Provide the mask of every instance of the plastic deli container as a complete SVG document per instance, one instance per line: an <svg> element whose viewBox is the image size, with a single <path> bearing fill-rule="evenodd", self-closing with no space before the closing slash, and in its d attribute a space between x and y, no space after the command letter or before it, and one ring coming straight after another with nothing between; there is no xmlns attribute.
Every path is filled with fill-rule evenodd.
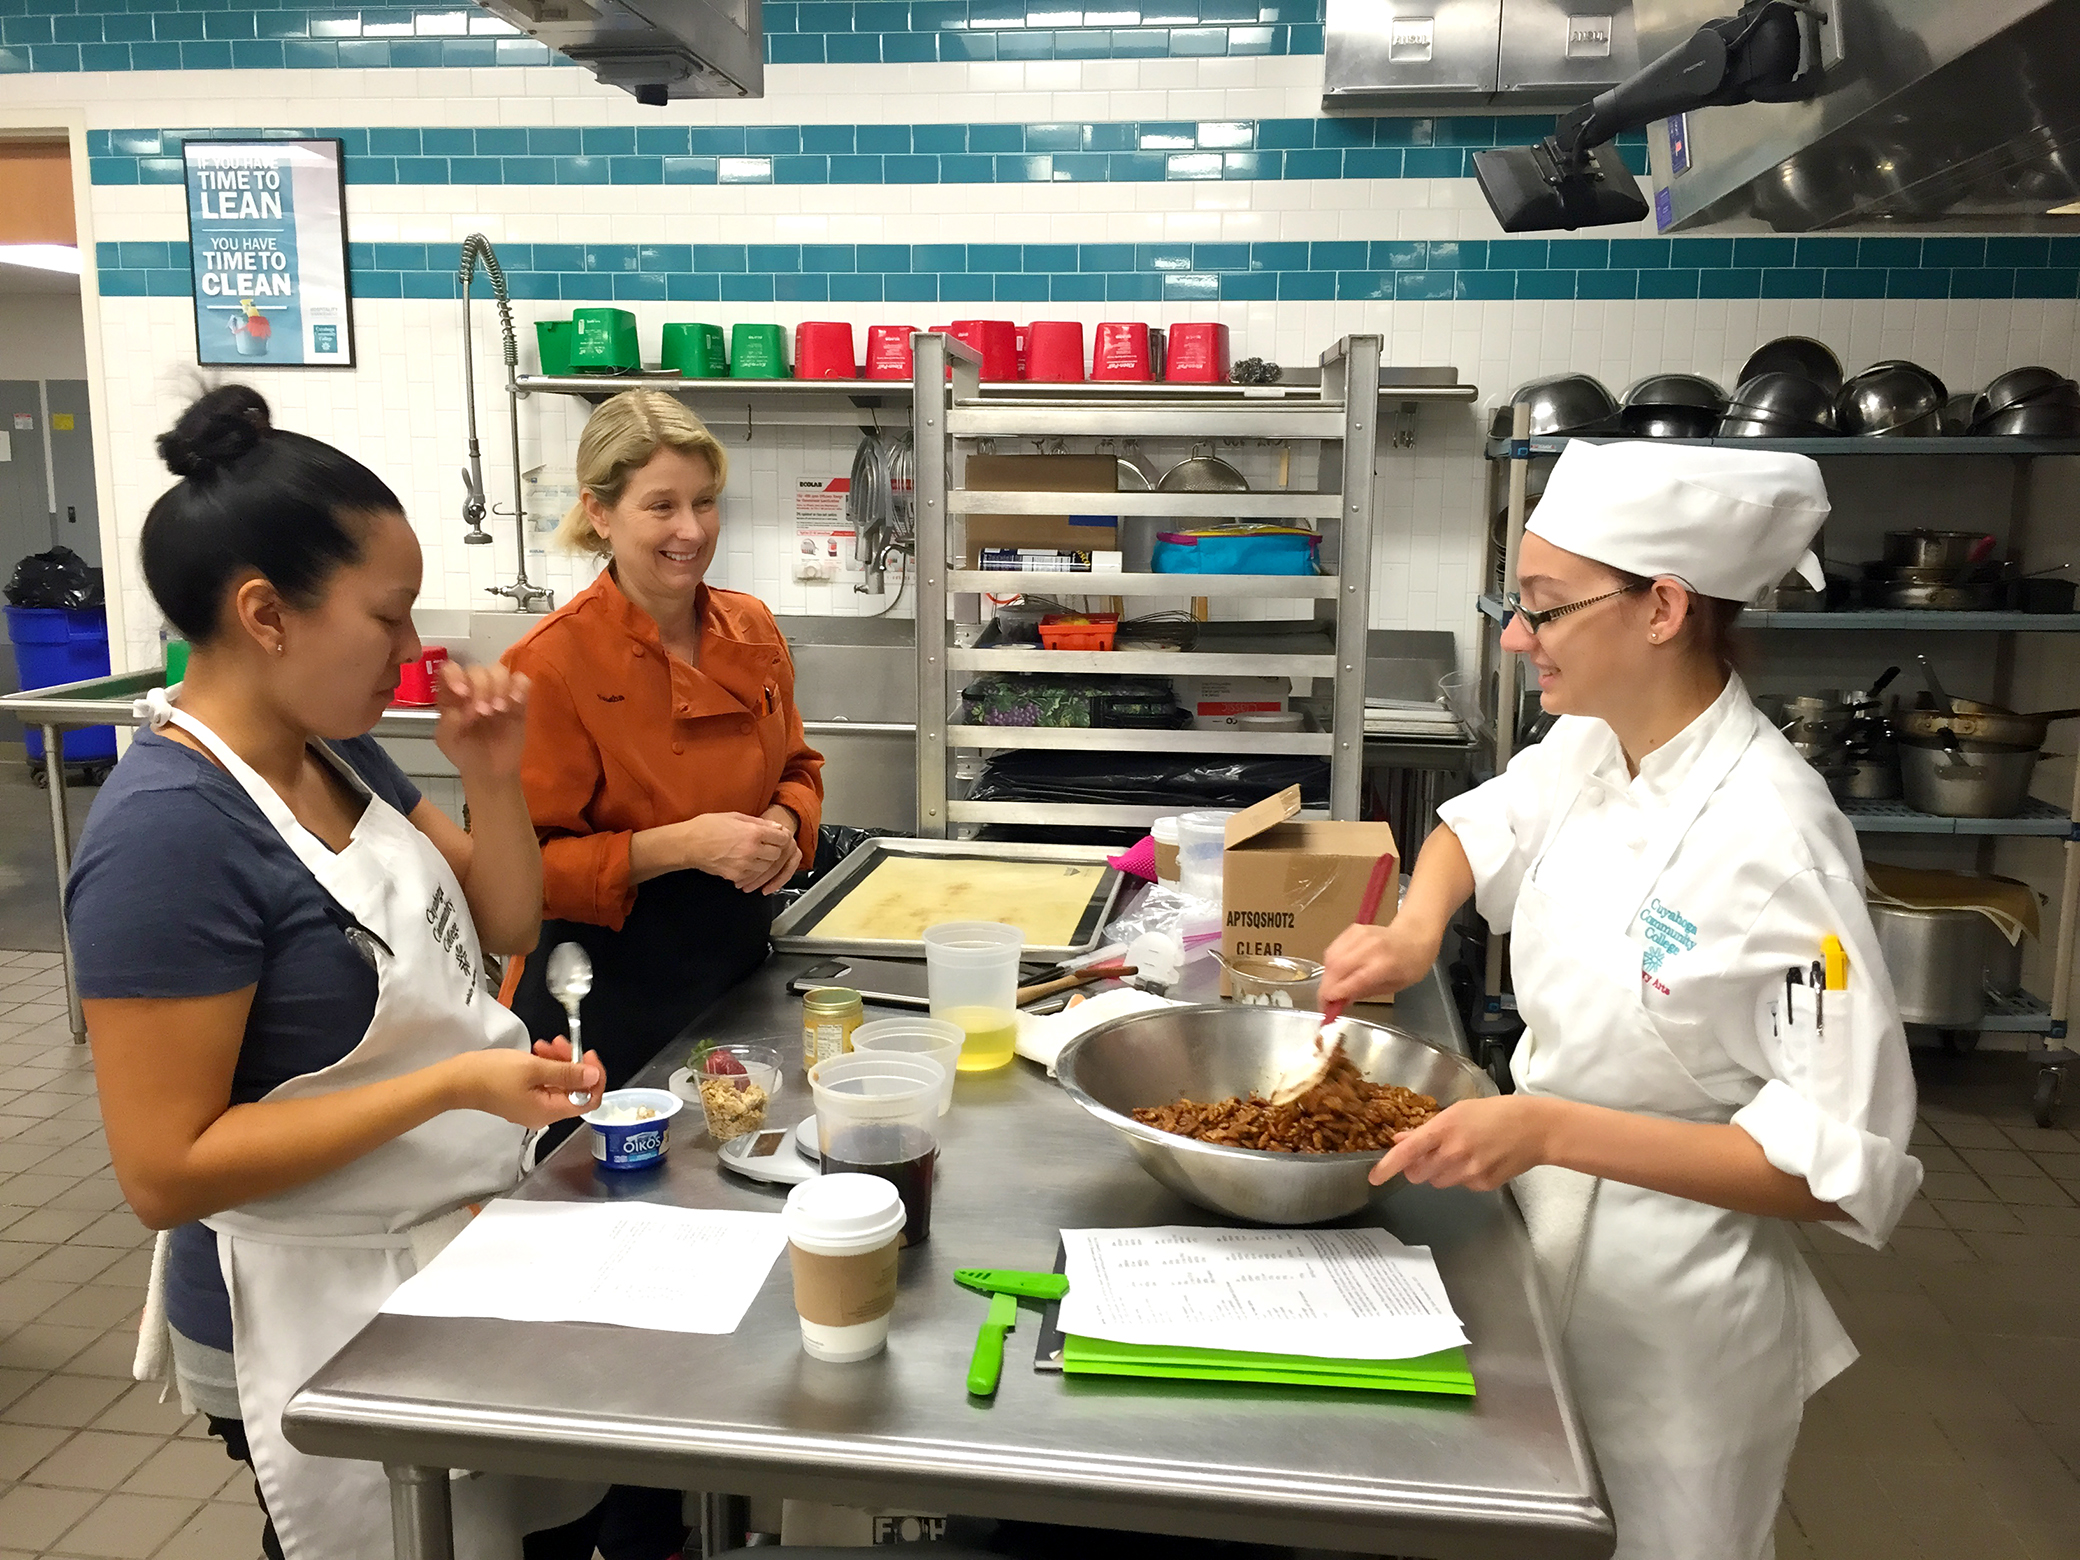
<svg viewBox="0 0 2080 1560"><path fill-rule="evenodd" d="M598 1107L581 1117L593 1130L593 1155L600 1168L619 1170L647 1169L663 1163L668 1151L670 1120L684 1103L667 1089L631 1088L608 1092Z"/></svg>

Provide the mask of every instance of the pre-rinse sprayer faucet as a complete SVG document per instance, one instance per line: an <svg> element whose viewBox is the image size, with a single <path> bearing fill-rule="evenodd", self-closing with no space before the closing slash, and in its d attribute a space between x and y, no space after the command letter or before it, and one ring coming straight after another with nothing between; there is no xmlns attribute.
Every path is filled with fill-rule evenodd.
<svg viewBox="0 0 2080 1560"><path fill-rule="evenodd" d="M511 584L487 587L488 593L511 599L520 613L554 609L553 592L529 581L526 568L526 524L523 498L517 397L512 387L517 371L517 348L510 298L500 263L488 238L477 232L463 240L458 275L462 312L468 438L463 517L469 529L465 544L488 545L493 539L482 527L486 516L496 511L486 501L476 420L470 296L475 268L480 259L490 280L500 320L507 389L514 496L511 512L516 526L517 575Z"/></svg>

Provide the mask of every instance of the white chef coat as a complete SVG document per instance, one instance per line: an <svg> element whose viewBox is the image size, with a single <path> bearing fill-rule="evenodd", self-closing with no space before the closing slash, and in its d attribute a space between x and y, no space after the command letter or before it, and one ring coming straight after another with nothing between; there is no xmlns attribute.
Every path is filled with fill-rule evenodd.
<svg viewBox="0 0 2080 1560"><path fill-rule="evenodd" d="M1756 712L1737 677L1719 698L1629 777L1616 736L1600 719L1566 717L1495 780L1439 808L1472 864L1478 908L1493 927L1510 929L1529 1031L1512 1062L1520 1089L1677 1119L1734 1123L1754 1137L1770 1161L1844 1212L1835 1227L1863 1244L1882 1245L1920 1183L1920 1165L1906 1153L1915 1103L1903 1031L1866 908L1857 841L1817 775ZM1583 1198L1561 1304L1570 1365L1617 1516L1622 1560L1754 1560L1764 1554L1803 1399L1854 1359L1854 1351L1781 1224L1609 1183ZM1787 968L1808 969L1828 933L1842 940L1852 968L1850 998L1834 1005L1824 1040L1777 1022ZM1520 1196L1539 1244L1554 1171Z"/></svg>

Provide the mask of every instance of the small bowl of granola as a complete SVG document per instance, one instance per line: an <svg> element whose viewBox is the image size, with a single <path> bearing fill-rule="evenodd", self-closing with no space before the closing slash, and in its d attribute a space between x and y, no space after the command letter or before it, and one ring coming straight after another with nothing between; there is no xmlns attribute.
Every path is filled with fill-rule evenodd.
<svg viewBox="0 0 2080 1560"><path fill-rule="evenodd" d="M770 1100L781 1088L782 1070L778 1049L756 1044L707 1044L694 1051L685 1070L673 1076L674 1091L701 1103L711 1137L720 1144L763 1128Z"/></svg>

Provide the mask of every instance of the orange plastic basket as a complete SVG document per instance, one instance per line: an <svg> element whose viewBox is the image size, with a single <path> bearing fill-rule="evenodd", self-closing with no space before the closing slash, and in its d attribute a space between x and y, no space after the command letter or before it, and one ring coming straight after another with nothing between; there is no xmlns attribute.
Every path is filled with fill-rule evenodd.
<svg viewBox="0 0 2080 1560"><path fill-rule="evenodd" d="M1110 651L1114 649L1119 622L1118 614L1059 614L1042 618L1038 628L1043 647L1050 650Z"/></svg>

